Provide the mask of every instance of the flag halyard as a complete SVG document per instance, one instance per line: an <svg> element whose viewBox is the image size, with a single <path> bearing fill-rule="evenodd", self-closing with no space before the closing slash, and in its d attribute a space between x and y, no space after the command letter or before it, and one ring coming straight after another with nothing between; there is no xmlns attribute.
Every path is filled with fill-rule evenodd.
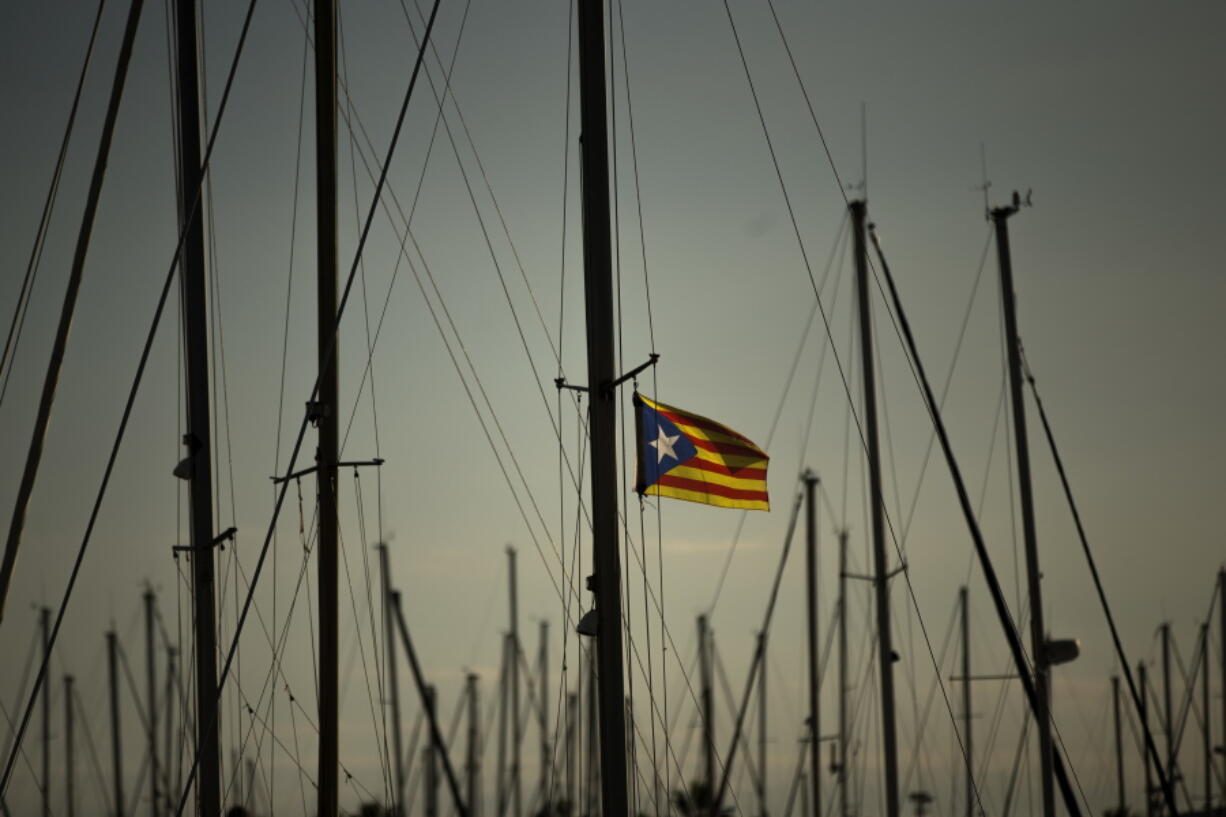
<svg viewBox="0 0 1226 817"><path fill-rule="evenodd" d="M636 490L641 494L668 497L728 508L769 510L767 483L768 455L745 436L708 418L653 401L637 393L634 397L638 459Z"/></svg>

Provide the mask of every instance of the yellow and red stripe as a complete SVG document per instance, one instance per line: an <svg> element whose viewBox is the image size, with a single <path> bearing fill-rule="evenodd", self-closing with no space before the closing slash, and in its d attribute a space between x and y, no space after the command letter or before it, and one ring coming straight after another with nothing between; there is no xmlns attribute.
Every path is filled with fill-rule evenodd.
<svg viewBox="0 0 1226 817"><path fill-rule="evenodd" d="M731 508L770 510L767 488L768 455L746 437L727 427L705 417L638 396L643 403L673 423L693 444L697 451L695 456L660 475L656 482L646 487L643 493Z"/></svg>

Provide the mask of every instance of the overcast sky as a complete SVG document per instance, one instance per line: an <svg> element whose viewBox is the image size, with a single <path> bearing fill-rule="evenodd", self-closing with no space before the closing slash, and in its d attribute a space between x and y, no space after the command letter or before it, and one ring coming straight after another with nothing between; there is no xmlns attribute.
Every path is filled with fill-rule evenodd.
<svg viewBox="0 0 1226 817"><path fill-rule="evenodd" d="M628 661L644 779L650 779L650 699L670 707L670 780L699 776L694 699L695 616L710 609L723 666L739 699L804 466L822 475L820 605L823 631L834 619L838 528L850 529L852 570L868 570L862 458L848 439L848 388L861 403L844 201L805 102L806 91L843 182L866 185L870 206L936 390L948 389L944 414L1013 612L1024 606L1011 439L1002 410L1002 353L995 249L983 214L981 144L993 203L1033 188L1033 205L1010 220L1020 327L1131 661L1158 661L1157 625L1170 621L1183 665L1190 669L1225 551L1215 514L1226 487L1220 405L1226 396L1226 333L1219 195L1226 186L1224 7L1214 2L985 5L775 3L805 89L800 89L767 3L732 0L730 7L788 194L785 200L722 3L626 3L613 34L621 359L626 370L658 351L661 365L639 385L664 401L723 421L769 450L772 511L748 515L669 501L646 504L622 494L631 554L626 604L635 649ZM507 602L506 544L518 548L522 642L534 663L541 619L550 622L550 710L581 667L558 589L590 573L590 552L571 472L587 487L575 402L553 390L554 376L585 383L576 86L567 130L568 4L445 1L433 37L443 64L458 50L444 123L430 147L445 71L431 53L393 159L385 204L413 214L407 261L397 262L403 219L378 212L341 333L342 418L354 417L344 459L385 458L385 466L342 479L341 520L348 572L341 579L343 807L382 792L375 543L385 539L419 653L449 723L467 670L480 673L483 707L494 701ZM301 0L259 2L213 154L210 223L218 527L238 526L238 544L219 555L221 634L227 643L273 513L269 475L285 469L315 372L313 90ZM177 238L165 7L145 4L47 444L0 637L0 701L14 717L41 605L60 602ZM1008 655L941 457L884 302L877 300L886 508L910 572L892 583L905 791L930 790L938 814L961 809L958 750L941 692L916 739L934 677L961 714L955 645L945 646L959 586L970 581L973 663L984 674L1008 671ZM53 661L57 714L63 673L75 674L103 769L108 769L104 632L117 628L137 679L144 679L139 593L151 583L169 635L189 650L189 590L169 547L187 538L185 494L170 472L181 455L177 315L172 297ZM258 810L314 809L313 560L304 568L300 524L311 527L314 481L305 478L284 505L226 697L222 755L258 759ZM9 7L0 30L1 315L8 330L96 8L81 0ZM1055 672L1056 719L1091 812L1114 806L1108 679L1117 663L1032 401L1028 404L1046 623L1053 635L1080 638L1083 657ZM127 8L107 3L42 262L0 414L0 515L7 528L68 272ZM358 135L341 126L341 273L348 274L374 188L364 162L382 162L424 25L408 1L341 3L342 65ZM771 630L768 807L783 813L803 731L803 553L797 539ZM868 584L852 582L850 668L859 813L879 813L879 723L870 654ZM1023 720L1017 684L975 683L975 747L985 810L1001 811ZM246 4L230 0L204 9L208 122L213 124ZM124 745L128 796L142 809L140 719L127 699ZM37 728L7 795L15 814L36 807ZM1203 803L1196 715L1181 754L1192 805ZM78 761L79 813L102 814L105 799L90 761ZM539 750L533 725L524 744L525 801L535 798ZM1126 782L1132 808L1141 808L1142 769L1130 735ZM1035 811L1038 781L1030 763L1014 807ZM834 661L823 692L824 733L836 716ZM751 785L736 777L738 813L757 813ZM733 719L719 693L718 743L725 753ZM403 666L406 732L420 712ZM493 795L494 732L485 751L487 793ZM627 486L633 481L633 436L623 444ZM297 466L311 465L315 433L309 430ZM283 673L269 682L274 631ZM659 598L670 638L662 652ZM64 749L58 720L51 751Z"/></svg>

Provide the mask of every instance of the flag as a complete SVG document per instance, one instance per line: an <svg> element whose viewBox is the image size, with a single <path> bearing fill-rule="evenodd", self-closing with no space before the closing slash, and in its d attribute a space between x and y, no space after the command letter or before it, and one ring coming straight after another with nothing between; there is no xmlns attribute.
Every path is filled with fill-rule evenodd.
<svg viewBox="0 0 1226 817"><path fill-rule="evenodd" d="M636 487L637 493L676 498L720 507L770 510L766 482L768 456L746 437L710 419L653 401L635 392L634 398L638 460Z"/></svg>

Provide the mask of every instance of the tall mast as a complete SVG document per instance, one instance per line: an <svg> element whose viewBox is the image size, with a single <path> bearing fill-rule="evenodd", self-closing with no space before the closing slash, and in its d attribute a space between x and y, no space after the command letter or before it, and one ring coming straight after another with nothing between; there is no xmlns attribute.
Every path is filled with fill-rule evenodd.
<svg viewBox="0 0 1226 817"><path fill-rule="evenodd" d="M578 697L576 692L566 692L565 733L566 748L565 757L565 777L566 799L570 815L578 815L577 793L575 787L575 759L577 750L576 739Z"/></svg>
<svg viewBox="0 0 1226 817"><path fill-rule="evenodd" d="M466 798L468 803L469 817L480 817L479 805L481 784L480 779L479 760L481 756L480 747L479 719L480 714L478 686L479 676L474 673L468 673L466 680L466 689L468 724L468 729L465 766L467 782ZM402 813L397 817L403 817Z"/></svg>
<svg viewBox="0 0 1226 817"><path fill-rule="evenodd" d="M974 817L975 812L974 805L973 761L971 694L971 687L968 588L962 585L960 594L962 650L963 699L964 717L964 735L966 802L966 817Z"/></svg>
<svg viewBox="0 0 1226 817"><path fill-rule="evenodd" d="M65 749L65 771L66 817L75 817L75 768L74 745L74 678L70 675L64 675Z"/></svg>
<svg viewBox="0 0 1226 817"><path fill-rule="evenodd" d="M624 689L617 495L619 484L617 472L614 342L605 61L604 0L579 0L578 5L578 46L580 67L582 212L587 344L587 374L589 393L593 570L596 618L596 647L599 683L599 728L602 813L607 817L621 817L629 813L626 793Z"/></svg>
<svg viewBox="0 0 1226 817"><path fill-rule="evenodd" d="M433 737L427 745L425 752L425 817L438 817L438 752ZM432 722L436 717L436 688L432 685L428 685L425 690L427 716Z"/></svg>
<svg viewBox="0 0 1226 817"><path fill-rule="evenodd" d="M1212 775L1213 753L1211 734L1211 707L1209 661L1210 663L1209 636L1209 625L1207 621L1201 625L1202 675L1202 708L1204 713L1202 726L1203 740L1205 802L1204 811L1207 815L1212 811L1213 793Z"/></svg>
<svg viewBox="0 0 1226 817"><path fill-rule="evenodd" d="M1140 710L1139 715L1143 734L1149 734L1149 721L1148 717L1149 705L1149 690L1146 665L1142 662L1138 664L1138 679L1140 687ZM1142 758L1145 774L1145 789L1146 817L1154 817L1154 805L1151 762L1149 754L1142 746Z"/></svg>
<svg viewBox="0 0 1226 817"><path fill-rule="evenodd" d="M865 235L866 203L861 199L849 204L853 218L864 397L863 414L863 429L868 450L871 514L875 576L877 629L878 639L883 740L883 756L886 796L886 817L900 817L899 803L893 669L894 654L891 630L888 572L883 515L883 495L876 406L875 368ZM820 803L814 803L815 810L820 808Z"/></svg>
<svg viewBox="0 0 1226 817"><path fill-rule="evenodd" d="M495 778L496 798L496 811L494 817L504 817L507 799L506 761L507 753L507 743L508 683L507 679L508 669L510 635L504 633L502 644L502 658L499 681L497 765Z"/></svg>
<svg viewBox="0 0 1226 817"><path fill-rule="evenodd" d="M199 769L197 791L200 817L220 817L219 735L214 567L214 546L210 413L209 345L206 300L200 135L197 15L196 0L177 0L174 18L177 34L177 61L179 216L184 239L180 267L187 378L186 468L180 471L189 480L192 578L196 651L196 710Z"/></svg>
<svg viewBox="0 0 1226 817"><path fill-rule="evenodd" d="M1222 713L1222 741L1221 750L1223 755L1222 798L1222 806L1226 811L1226 566L1219 571L1218 578L1219 587L1218 592L1220 622L1219 626L1220 646L1219 654L1221 658L1221 679L1220 688L1223 696ZM1210 717L1207 712L1206 718Z"/></svg>
<svg viewBox="0 0 1226 817"><path fill-rule="evenodd" d="M51 708L50 660L51 640L50 609L43 606L40 610L40 624L43 646L43 663L47 669L44 676L47 680L42 685L42 742L41 801L43 817L51 817L50 796L51 787L50 778L50 730Z"/></svg>
<svg viewBox="0 0 1226 817"><path fill-rule="evenodd" d="M537 686L539 707L540 754L540 764L539 785L541 802L546 809L551 809L549 782L551 759L548 720L548 632L549 628L547 620L541 620L540 625L539 682Z"/></svg>
<svg viewBox="0 0 1226 817"><path fill-rule="evenodd" d="M624 703L625 715L627 727L626 732L626 742L625 749L628 772L628 796L632 814L638 814L638 801L639 795L637 778L635 772L637 768L634 723L634 714L628 696Z"/></svg>
<svg viewBox="0 0 1226 817"><path fill-rule="evenodd" d="M1114 721L1114 728L1116 763L1117 791L1117 806L1116 810L1119 817L1125 817L1126 811L1125 783L1122 744L1123 739L1122 732L1119 679L1118 675L1113 675L1111 679Z"/></svg>
<svg viewBox="0 0 1226 817"><path fill-rule="evenodd" d="M821 790L820 723L820 694L818 672L819 659L819 632L817 574L817 534L816 491L819 479L812 471L806 470L802 477L805 485L806 497L806 552L805 573L807 613L806 617L808 650L808 718L810 747L809 756L809 783L812 788L812 803L822 804Z"/></svg>
<svg viewBox="0 0 1226 817"><path fill-rule="evenodd" d="M158 732L156 672L155 629L155 597L151 589L147 589L143 595L145 612L146 640L147 708L148 747L150 761L150 777L151 817L159 817L159 776L161 771L158 757Z"/></svg>
<svg viewBox="0 0 1226 817"><path fill-rule="evenodd" d="M390 692L393 744L393 775L394 787L392 807L393 813L398 817L404 817L404 804L405 781L402 741L400 704L394 632L394 615L391 605L391 588L389 555L386 543L380 543L378 547L382 580L384 620L385 658L387 669L387 684Z"/></svg>
<svg viewBox="0 0 1226 817"><path fill-rule="evenodd" d="M1021 351L1016 318L1015 292L1012 273L1008 228L1008 218L1018 211L1015 205L1007 207L996 207L989 212L995 229L1006 337L1007 354L1024 543L1026 558L1031 631L1031 653L1034 665L1035 703L1036 724L1038 728L1043 811L1043 817L1055 817L1052 729L1050 711L1050 667L1047 654L1034 512L1021 366Z"/></svg>
<svg viewBox="0 0 1226 817"><path fill-rule="evenodd" d="M1170 627L1169 622L1164 622L1160 628L1161 640L1163 683L1163 712L1167 753L1166 762L1166 772L1168 779L1174 781L1176 750L1174 740L1174 732L1170 664Z"/></svg>
<svg viewBox="0 0 1226 817"><path fill-rule="evenodd" d="M850 817L849 796L847 782L849 753L847 744L848 738L848 704L847 700L848 680L847 605L846 593L847 569L848 533L844 528L839 535L839 579L838 618L839 680L839 758L837 766L837 780L839 788L840 817Z"/></svg>
<svg viewBox="0 0 1226 817"><path fill-rule="evenodd" d="M108 661L112 742L112 760L114 807L114 817L124 817L125 812L122 773L121 733L120 726L117 651L117 638L115 632L111 631L106 634Z"/></svg>
<svg viewBox="0 0 1226 817"><path fill-rule="evenodd" d="M167 714L165 728L165 751L163 767L166 785L169 791L174 792L179 791L177 776L180 765L174 759L174 739L180 734L175 729L175 716L178 700L175 694L177 689L176 676L176 649L170 646L167 650L167 673L164 699L167 703ZM184 728L188 722L184 717ZM171 771L172 767L174 771L173 776Z"/></svg>
<svg viewBox="0 0 1226 817"><path fill-rule="evenodd" d="M509 586L509 615L510 627L508 669L509 675L510 723L510 747L511 751L510 774L512 817L522 817L522 802L520 740L521 734L519 668L520 644L518 625L517 562L515 549L508 545L506 551L508 562Z"/></svg>
<svg viewBox="0 0 1226 817"><path fill-rule="evenodd" d="M338 538L337 483L339 389L339 333L336 328L337 310L337 177L336 0L314 0L317 229L317 319L319 374L318 405L313 409L318 426L318 449L316 454L319 532L318 536L319 662L319 737L317 817L337 817L338 811Z"/></svg>
<svg viewBox="0 0 1226 817"><path fill-rule="evenodd" d="M587 755L587 795L586 813L587 817L596 817L601 814L600 807L601 801L597 799L597 792L600 786L601 774L599 741L600 731L598 722L597 673L597 651L593 649L588 652L588 679L587 690L588 694Z"/></svg>
<svg viewBox="0 0 1226 817"><path fill-rule="evenodd" d="M709 797L708 802L710 810L715 808L715 797L714 724L714 713L712 687L711 646L711 637L709 633L707 616L701 614L697 620L697 626L699 645L700 683L700 699L702 710L702 726L704 783Z"/></svg>
<svg viewBox="0 0 1226 817"><path fill-rule="evenodd" d="M759 699L758 703L759 719L758 739L759 743L759 764L758 793L760 817L769 817L767 805L767 739L768 735L766 658L767 638L766 630L758 632L758 649L761 655L761 665L758 685Z"/></svg>

